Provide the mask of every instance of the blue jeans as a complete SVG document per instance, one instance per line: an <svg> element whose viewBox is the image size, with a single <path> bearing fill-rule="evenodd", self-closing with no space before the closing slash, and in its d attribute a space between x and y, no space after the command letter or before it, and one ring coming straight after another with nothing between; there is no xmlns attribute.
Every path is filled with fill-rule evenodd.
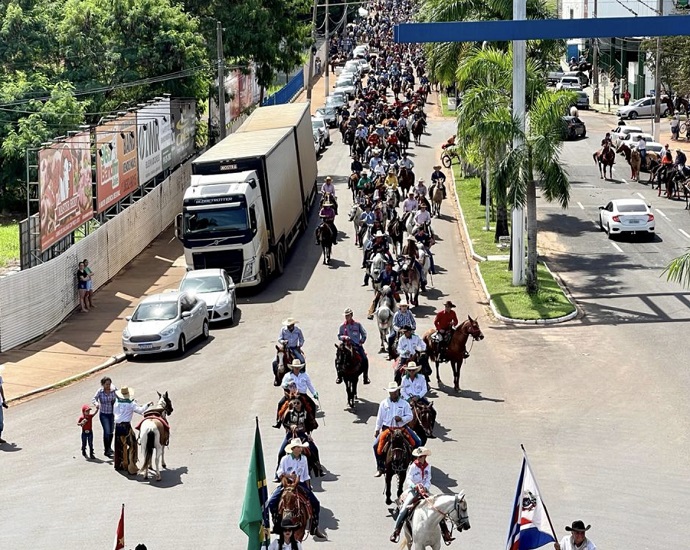
<svg viewBox="0 0 690 550"><path fill-rule="evenodd" d="M318 525L320 510L320 502L306 483L307 482L300 482L299 484L304 491L312 507L313 512L312 525L312 530L314 530ZM274 519L277 515L280 498L283 491L283 486L279 485L274 491L266 504L266 509L267 507Z"/></svg>
<svg viewBox="0 0 690 550"><path fill-rule="evenodd" d="M87 443L91 454L93 454L93 432L89 430L90 431L82 431L81 436L81 449L83 454L86 451Z"/></svg>
<svg viewBox="0 0 690 550"><path fill-rule="evenodd" d="M114 431L115 426L114 421L114 414L112 413L109 414L100 412L99 415L99 419L101 424L103 428L103 437L104 451L108 452L112 450L112 442Z"/></svg>
<svg viewBox="0 0 690 550"><path fill-rule="evenodd" d="M306 363L305 359L303 355L298 348L293 347L289 347L290 351L291 351L295 358L299 359L301 363Z"/></svg>
<svg viewBox="0 0 690 550"><path fill-rule="evenodd" d="M409 513L408 507L412 504L413 500L418 497L418 492L415 486L414 488L410 489L406 499L400 508L398 516L395 523L395 530L397 531L401 529L404 522Z"/></svg>

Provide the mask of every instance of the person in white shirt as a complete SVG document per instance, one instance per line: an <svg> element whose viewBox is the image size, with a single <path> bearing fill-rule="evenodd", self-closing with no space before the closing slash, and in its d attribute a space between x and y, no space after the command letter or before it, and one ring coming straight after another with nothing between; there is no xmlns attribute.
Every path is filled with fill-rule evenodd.
<svg viewBox="0 0 690 550"><path fill-rule="evenodd" d="M143 406L138 405L134 397L134 389L123 385L123 387L115 392L116 398L113 408L115 427L115 440L113 464L115 469L121 471L126 471L132 474L136 474L138 470L137 465L137 447L136 438L132 429L131 422L134 413L142 415L153 403L149 403Z"/></svg>
<svg viewBox="0 0 690 550"><path fill-rule="evenodd" d="M402 152L402 158L399 163L400 166L410 170L414 168L414 163L408 156L406 152Z"/></svg>
<svg viewBox="0 0 690 550"><path fill-rule="evenodd" d="M311 534L319 538L328 538L318 527L320 510L320 505L311 488L308 464L306 457L302 455L302 451L309 446L298 438L294 438L285 449L287 454L281 459L276 475L280 481L280 485L275 490L267 502L266 507L271 513L275 530L277 530L277 517L280 498L285 487L299 485L311 503L313 514L311 525Z"/></svg>
<svg viewBox="0 0 690 550"><path fill-rule="evenodd" d="M424 180L420 178L417 183L415 190L416 194L421 197L426 197L427 193L427 189L424 183Z"/></svg>
<svg viewBox="0 0 690 550"><path fill-rule="evenodd" d="M397 349L398 354L400 357L400 367L409 361L411 357L421 352L426 351L426 345L422 339L416 334L414 332L411 326L408 325L403 328L403 334L399 339Z"/></svg>
<svg viewBox="0 0 690 550"><path fill-rule="evenodd" d="M412 405L414 402L419 401L425 403L429 403L425 397L428 392L428 388L426 380L423 376L418 376L421 369L421 365L417 365L415 361L409 361L405 367L406 375L402 378L401 389L401 396Z"/></svg>
<svg viewBox="0 0 690 550"><path fill-rule="evenodd" d="M407 198L403 202L403 213L418 211L419 205L418 201L414 197L414 192L410 191Z"/></svg>
<svg viewBox="0 0 690 550"><path fill-rule="evenodd" d="M583 520L577 520L572 522L570 527L566 526L564 529L572 534L563 538L560 543L556 542L554 545L555 550L596 550L596 547L594 543L586 537L586 531L590 529L592 525L585 526Z"/></svg>
<svg viewBox="0 0 690 550"><path fill-rule="evenodd" d="M415 215L414 221L417 226L424 226L431 222L431 217L426 204L423 202L419 205L419 209Z"/></svg>
<svg viewBox="0 0 690 550"><path fill-rule="evenodd" d="M421 441L417 435L409 428L408 423L413 419L413 414L409 403L401 398L400 387L395 382L391 382L388 386L389 397L380 403L376 420L375 437L373 448L377 466L377 472L374 477L379 477L384 474L385 467L383 449L392 428L404 428L406 437L411 446L415 448L421 445Z"/></svg>
<svg viewBox="0 0 690 550"><path fill-rule="evenodd" d="M280 532L279 537L272 541L268 549L269 550L302 550L302 545L295 537L295 533L300 525L289 518L287 518L282 520L280 527Z"/></svg>
<svg viewBox="0 0 690 550"><path fill-rule="evenodd" d="M425 447L419 447L412 452L415 459L408 468L406 476L407 494L396 519L394 531L390 538L391 542L397 543L403 525L407 517L421 499L430 495L431 487L431 469L430 465L427 461L427 457L431 455L431 451ZM455 539L451 537L445 521L441 520L440 526L444 541L448 543Z"/></svg>
<svg viewBox="0 0 690 550"><path fill-rule="evenodd" d="M285 374L282 383L282 388L287 389L290 384L294 383L297 389L298 393L304 397L309 407L316 412L316 406L314 402L308 395L308 390L318 401L318 393L313 385L310 377L307 373L302 371L305 365L295 358L290 365L291 371ZM288 398L284 397L279 403L278 408L279 410Z"/></svg>

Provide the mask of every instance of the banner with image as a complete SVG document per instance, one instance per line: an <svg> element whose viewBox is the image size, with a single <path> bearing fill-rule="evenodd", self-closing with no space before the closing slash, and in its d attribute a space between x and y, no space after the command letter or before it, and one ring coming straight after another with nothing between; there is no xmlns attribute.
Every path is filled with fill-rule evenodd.
<svg viewBox="0 0 690 550"><path fill-rule="evenodd" d="M81 133L39 151L38 155L39 169L39 207L41 251L44 251L93 217L92 190L91 141L89 133Z"/></svg>
<svg viewBox="0 0 690 550"><path fill-rule="evenodd" d="M194 154L196 149L195 144L197 118L196 115L196 100L174 99L171 102L171 115L173 142L172 153L172 166L177 166Z"/></svg>
<svg viewBox="0 0 690 550"><path fill-rule="evenodd" d="M170 99L166 98L147 105L136 112L139 185L142 185L156 176L166 168L170 167L172 162L172 149L173 141L170 106Z"/></svg>
<svg viewBox="0 0 690 550"><path fill-rule="evenodd" d="M138 187L137 158L137 136L136 119L134 113L118 119L101 125L96 128L96 176L97 188L96 197L97 201L96 212L100 213L128 195Z"/></svg>

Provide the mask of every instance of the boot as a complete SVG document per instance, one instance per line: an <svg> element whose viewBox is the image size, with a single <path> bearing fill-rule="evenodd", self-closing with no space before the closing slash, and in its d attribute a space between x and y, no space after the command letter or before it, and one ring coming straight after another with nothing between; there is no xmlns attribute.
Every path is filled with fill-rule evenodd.
<svg viewBox="0 0 690 550"><path fill-rule="evenodd" d="M389 540L394 543L399 543L400 529L396 527L392 535L391 535Z"/></svg>
<svg viewBox="0 0 690 550"><path fill-rule="evenodd" d="M84 449L82 449L82 456L85 458L87 458L86 450Z"/></svg>
<svg viewBox="0 0 690 550"><path fill-rule="evenodd" d="M442 534L442 535L444 542L448 544L454 540L455 540L455 538L451 536L451 534L444 520L443 519L440 523L440 527Z"/></svg>
<svg viewBox="0 0 690 550"><path fill-rule="evenodd" d="M316 538L323 539L327 539L327 535L316 526L313 529L311 534Z"/></svg>
<svg viewBox="0 0 690 550"><path fill-rule="evenodd" d="M279 420L277 420L275 424L271 427L278 429L281 427L281 421Z"/></svg>

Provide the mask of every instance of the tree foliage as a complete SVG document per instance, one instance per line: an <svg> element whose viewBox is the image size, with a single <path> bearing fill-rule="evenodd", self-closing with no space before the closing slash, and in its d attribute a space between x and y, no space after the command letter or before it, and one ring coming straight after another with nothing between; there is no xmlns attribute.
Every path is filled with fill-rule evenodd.
<svg viewBox="0 0 690 550"><path fill-rule="evenodd" d="M671 36L661 38L660 73L660 80L662 91L664 90L670 95L674 93L681 95L690 95L690 36ZM640 55L647 55L646 66L651 75L655 73L656 61L655 57L657 44L657 39L645 39L640 46Z"/></svg>

